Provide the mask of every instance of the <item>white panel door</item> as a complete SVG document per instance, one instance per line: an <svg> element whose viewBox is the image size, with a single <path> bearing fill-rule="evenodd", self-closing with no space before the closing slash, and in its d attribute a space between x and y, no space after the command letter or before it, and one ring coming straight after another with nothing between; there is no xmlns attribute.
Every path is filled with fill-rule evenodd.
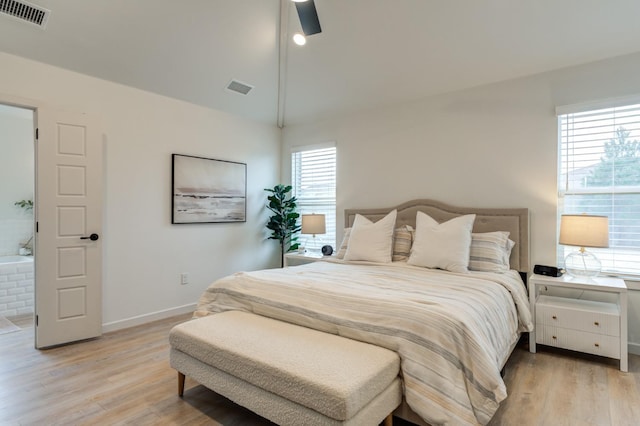
<svg viewBox="0 0 640 426"><path fill-rule="evenodd" d="M101 279L102 275L102 134L95 121L85 115L67 113L38 107L37 114L38 135L36 145L36 231L35 282L36 348L42 348L100 336L102 331Z"/></svg>

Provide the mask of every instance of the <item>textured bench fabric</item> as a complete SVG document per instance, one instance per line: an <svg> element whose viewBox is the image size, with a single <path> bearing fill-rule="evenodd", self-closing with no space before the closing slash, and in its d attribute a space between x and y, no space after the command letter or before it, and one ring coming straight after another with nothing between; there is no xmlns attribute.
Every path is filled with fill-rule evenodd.
<svg viewBox="0 0 640 426"><path fill-rule="evenodd" d="M399 359L396 353L376 346L263 317L239 311L230 311L193 320L174 327L169 335L172 348L172 366L182 372L174 359L182 353L231 376L336 420L342 421L352 418L364 407L395 383L399 370ZM396 403L388 413L400 402L400 394Z"/></svg>
<svg viewBox="0 0 640 426"><path fill-rule="evenodd" d="M336 420L328 417L316 411L271 393L211 366L204 363L176 349L171 349L171 366L199 383L240 405L279 425L290 426L376 426L402 402L402 384L400 379L396 378L389 387L371 401L352 418L345 420Z"/></svg>

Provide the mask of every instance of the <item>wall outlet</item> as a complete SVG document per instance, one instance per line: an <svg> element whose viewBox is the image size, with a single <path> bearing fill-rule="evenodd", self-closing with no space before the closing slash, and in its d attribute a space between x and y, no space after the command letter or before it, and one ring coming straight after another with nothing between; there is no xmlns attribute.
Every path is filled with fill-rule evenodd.
<svg viewBox="0 0 640 426"><path fill-rule="evenodd" d="M180 278L180 283L181 285L185 285L188 284L188 273L181 273Z"/></svg>

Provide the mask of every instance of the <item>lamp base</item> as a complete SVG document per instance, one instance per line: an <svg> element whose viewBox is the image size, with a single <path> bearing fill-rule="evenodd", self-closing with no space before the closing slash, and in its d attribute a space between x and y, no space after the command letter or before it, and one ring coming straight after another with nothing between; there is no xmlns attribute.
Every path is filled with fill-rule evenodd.
<svg viewBox="0 0 640 426"><path fill-rule="evenodd" d="M567 255L565 259L565 269L568 274L574 277L579 277L594 278L600 274L601 270L601 263L597 257L591 253L583 249L582 250L573 252Z"/></svg>
<svg viewBox="0 0 640 426"><path fill-rule="evenodd" d="M315 235L314 234L312 238L307 238L304 245L305 249L306 249L311 252L317 252L319 253L321 249L321 242L317 239Z"/></svg>

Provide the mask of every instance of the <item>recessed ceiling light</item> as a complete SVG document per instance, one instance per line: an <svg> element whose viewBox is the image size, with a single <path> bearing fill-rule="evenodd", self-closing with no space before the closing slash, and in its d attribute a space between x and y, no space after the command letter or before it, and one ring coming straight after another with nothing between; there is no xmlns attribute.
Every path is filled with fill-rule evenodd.
<svg viewBox="0 0 640 426"><path fill-rule="evenodd" d="M293 37L293 41L298 45L302 46L306 44L306 39L304 35L300 33L296 33Z"/></svg>
<svg viewBox="0 0 640 426"><path fill-rule="evenodd" d="M308 0L291 0L294 2L305 2Z"/></svg>

